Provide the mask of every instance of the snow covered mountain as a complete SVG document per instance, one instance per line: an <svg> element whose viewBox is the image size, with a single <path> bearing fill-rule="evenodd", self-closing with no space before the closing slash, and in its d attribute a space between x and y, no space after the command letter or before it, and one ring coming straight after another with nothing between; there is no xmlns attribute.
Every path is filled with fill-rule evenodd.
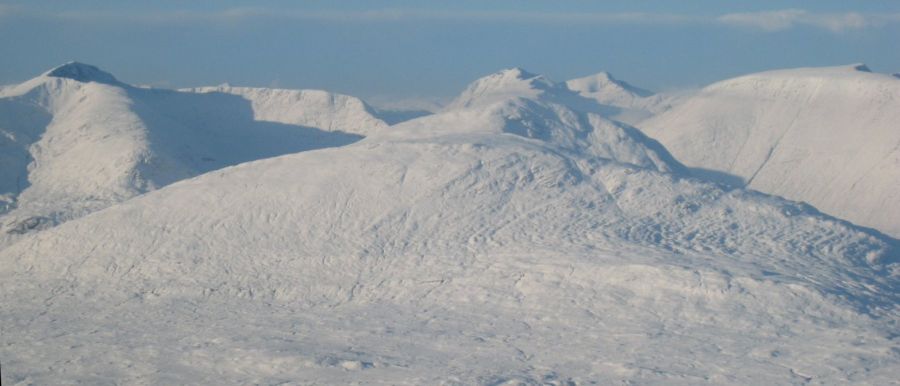
<svg viewBox="0 0 900 386"><path fill-rule="evenodd" d="M93 66L71 61L22 84L4 88L0 94L0 197L0 245L21 234L71 219L183 179L227 166L273 156L324 147L343 145L360 139L360 134L386 127L384 123L367 112L363 103L355 98L316 91L299 91L247 89L222 90L247 96L243 97L221 92L198 93L131 87Z"/></svg>
<svg viewBox="0 0 900 386"><path fill-rule="evenodd" d="M640 100L654 94L652 92L633 86L623 81L616 79L610 74L606 72L601 72L596 74L567 81L566 84L569 89L577 92L584 96L593 98L601 103L617 107L633 106Z"/></svg>
<svg viewBox="0 0 900 386"><path fill-rule="evenodd" d="M794 69L753 74L713 84L674 108L642 123L641 127L647 134L663 143L676 158L702 175L731 184L810 203L825 212L900 238L900 155L900 80L891 76L872 73L863 64L839 67Z"/></svg>
<svg viewBox="0 0 900 386"><path fill-rule="evenodd" d="M542 75L535 75L514 67L484 77L474 82L440 114L426 117L395 126L385 136L402 139L437 136L447 132L461 133L469 131L514 134L522 137L548 141L570 152L612 159L665 172L681 171L683 167L658 143L630 126L606 119L598 113L605 108L574 93L562 84L552 82Z"/></svg>
<svg viewBox="0 0 900 386"><path fill-rule="evenodd" d="M206 87L182 90L203 93L224 93L238 95L250 101L256 120L276 122L317 128L328 131L339 131L369 136L373 131L383 129L386 125L384 121L376 117L378 113L358 98L319 90L299 90L222 86Z"/></svg>
<svg viewBox="0 0 900 386"><path fill-rule="evenodd" d="M682 94L654 94L613 78L607 73L602 73L561 83L554 82L545 76L531 73L520 68L509 68L482 78L469 85L456 99L446 106L444 110L451 110L515 98L536 98L565 106L576 111L595 113L619 122L633 125L668 108L682 98Z"/></svg>
<svg viewBox="0 0 900 386"><path fill-rule="evenodd" d="M601 105L607 107L603 113L610 118L633 125L671 108L671 106L685 97L685 93L662 93L658 94L633 86L626 82L615 78L607 72L601 72L596 74L567 81L565 84L567 88L577 93L581 96L595 101Z"/></svg>
<svg viewBox="0 0 900 386"><path fill-rule="evenodd" d="M508 68L481 78L470 84L460 95L443 109L447 111L505 101L515 98L539 99L564 105L568 107L591 112L599 111L603 107L594 101L582 97L568 88L563 84L555 82L543 75L534 74L520 68Z"/></svg>
<svg viewBox="0 0 900 386"><path fill-rule="evenodd" d="M228 383L543 384L718 384L891 383L896 377L900 287L900 248L895 240L822 214L806 205L684 177L683 169L661 146L632 128L560 102L569 95L541 77L513 69L475 81L448 110L377 131L352 145L293 154L242 164L185 180L23 239L0 253L0 323L3 343L4 375L14 382L52 383L56 380L137 383Z"/></svg>

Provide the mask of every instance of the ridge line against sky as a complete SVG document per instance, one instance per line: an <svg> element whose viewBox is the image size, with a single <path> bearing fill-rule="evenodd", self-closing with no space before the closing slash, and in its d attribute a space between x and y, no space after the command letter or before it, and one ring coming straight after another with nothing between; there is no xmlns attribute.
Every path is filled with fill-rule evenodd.
<svg viewBox="0 0 900 386"><path fill-rule="evenodd" d="M717 1L675 2L650 0L639 2L531 1L454 1L370 0L300 1L262 0L251 3L234 0L184 2L171 0L127 1L0 0L0 56L6 60L0 71L0 84L18 83L62 63L73 60L96 65L128 83L171 88L205 86L226 83L243 86L323 89L372 99L449 98L459 93L470 81L503 68L520 67L562 81L604 71L637 86L658 91L699 87L735 76L774 69L867 63L875 72L900 73L900 2L788 1L721 2Z"/></svg>

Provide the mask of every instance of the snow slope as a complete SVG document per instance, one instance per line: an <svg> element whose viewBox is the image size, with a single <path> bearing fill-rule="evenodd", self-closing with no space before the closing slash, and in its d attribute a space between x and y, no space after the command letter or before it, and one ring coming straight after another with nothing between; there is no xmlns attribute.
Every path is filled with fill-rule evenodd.
<svg viewBox="0 0 900 386"><path fill-rule="evenodd" d="M243 87L234 87L226 85L181 90L202 93L224 93L238 95L250 101L255 119L317 128L328 131L342 131L366 136L375 130L380 130L387 126L385 122L376 117L376 111L357 98L318 90L297 90Z"/></svg>
<svg viewBox="0 0 900 386"><path fill-rule="evenodd" d="M20 234L39 229L94 211L179 180L242 162L317 148L342 145L358 140L363 130L376 130L387 125L366 112L365 107L358 99L316 91L241 90L253 100L220 92L194 93L132 87L118 81L111 75L93 66L72 62L51 70L22 84L5 88L0 95L0 168L0 245L10 242Z"/></svg>
<svg viewBox="0 0 900 386"><path fill-rule="evenodd" d="M665 145L677 159L711 178L760 191L810 203L820 210L900 238L900 153L900 80L891 76L872 73L863 65L839 67L793 69L754 74L712 84L674 108L640 124L645 132Z"/></svg>
<svg viewBox="0 0 900 386"><path fill-rule="evenodd" d="M400 124L353 144L246 163L185 180L24 239L0 253L0 350L7 384L71 382L157 384L209 383L404 384L886 384L897 379L898 249L896 241L821 214L809 206L679 176L680 166L641 133L589 113L575 111L537 94L494 97Z"/></svg>

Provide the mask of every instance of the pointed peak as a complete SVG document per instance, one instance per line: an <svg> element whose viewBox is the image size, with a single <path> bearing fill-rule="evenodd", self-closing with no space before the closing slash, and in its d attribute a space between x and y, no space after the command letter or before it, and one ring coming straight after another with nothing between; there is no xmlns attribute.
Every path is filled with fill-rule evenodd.
<svg viewBox="0 0 900 386"><path fill-rule="evenodd" d="M538 77L539 75L530 72L522 68L518 67L513 67L511 68L507 68L499 71L492 75L498 75L504 77L513 78L523 80Z"/></svg>
<svg viewBox="0 0 900 386"><path fill-rule="evenodd" d="M609 72L603 71L595 74L584 77L581 79L591 79L604 80L612 82L615 82L616 80Z"/></svg>
<svg viewBox="0 0 900 386"><path fill-rule="evenodd" d="M872 72L868 66L866 64L862 63L857 63L850 66L851 69L856 71L865 72Z"/></svg>
<svg viewBox="0 0 900 386"><path fill-rule="evenodd" d="M74 61L69 62L52 69L44 74L45 76L72 79L81 82L93 82L111 84L116 84L120 82L112 75L102 70L95 66Z"/></svg>
<svg viewBox="0 0 900 386"><path fill-rule="evenodd" d="M639 97L646 97L654 94L647 90L633 86L626 82L615 78L611 73L603 71L592 75L570 80L566 82L567 86L574 91L584 93L619 92L627 92Z"/></svg>
<svg viewBox="0 0 900 386"><path fill-rule="evenodd" d="M527 84L541 88L553 87L557 84L544 75L531 72L519 67L513 67L504 69L476 80L473 84L484 83L496 85L515 84Z"/></svg>
<svg viewBox="0 0 900 386"><path fill-rule="evenodd" d="M600 79L615 83L617 83L621 82L621 81L614 77L611 73L604 71L596 74L593 76L597 79Z"/></svg>
<svg viewBox="0 0 900 386"><path fill-rule="evenodd" d="M520 84L524 84L531 88L543 89L547 89L555 86L555 83L543 75L532 73L524 69L517 67L512 67L497 72L478 79L471 85L481 85L482 87L497 88L503 88L511 85Z"/></svg>
<svg viewBox="0 0 900 386"><path fill-rule="evenodd" d="M535 98L547 92L565 91L564 88L542 75L532 73L518 67L514 67L501 70L492 74L482 77L471 83L467 87L446 109L453 109L461 107L469 107L479 103L489 103L516 97Z"/></svg>
<svg viewBox="0 0 900 386"><path fill-rule="evenodd" d="M620 82L613 77L610 73L604 71L594 74L575 79L570 80L566 82L570 87L575 86L581 91L590 92L595 92L599 91L603 88L612 85L617 87L621 87Z"/></svg>

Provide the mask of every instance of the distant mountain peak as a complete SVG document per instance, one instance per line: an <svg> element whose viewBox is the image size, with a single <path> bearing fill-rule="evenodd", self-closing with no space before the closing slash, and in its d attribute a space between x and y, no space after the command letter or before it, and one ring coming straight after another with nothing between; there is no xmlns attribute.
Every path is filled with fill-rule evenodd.
<svg viewBox="0 0 900 386"><path fill-rule="evenodd" d="M519 67L512 67L497 72L474 81L473 85L491 86L501 88L511 84L516 84L525 83L533 88L544 89L556 86L556 84L543 75L532 73Z"/></svg>
<svg viewBox="0 0 900 386"><path fill-rule="evenodd" d="M654 94L647 90L636 87L624 81L616 79L613 75L608 72L599 72L599 73L568 81L567 86L572 90L583 93L596 93L622 91L632 94L638 97L646 97Z"/></svg>
<svg viewBox="0 0 900 386"><path fill-rule="evenodd" d="M534 78L540 76L540 75L530 72L520 67L513 67L509 68L506 68L499 71L492 75L499 75L505 77L514 77L518 79L525 79Z"/></svg>
<svg viewBox="0 0 900 386"><path fill-rule="evenodd" d="M872 72L871 70L866 64L862 63L857 63L850 66L853 70L863 72Z"/></svg>
<svg viewBox="0 0 900 386"><path fill-rule="evenodd" d="M619 83L609 72L603 71L595 74L586 76L580 79L591 79L597 81L609 82L614 83Z"/></svg>
<svg viewBox="0 0 900 386"><path fill-rule="evenodd" d="M74 61L71 61L52 69L45 74L45 76L72 79L81 82L93 82L111 84L116 84L120 82L112 75L102 70L95 66Z"/></svg>
<svg viewBox="0 0 900 386"><path fill-rule="evenodd" d="M491 74L478 79L470 84L447 108L470 107L478 101L482 102L494 100L500 100L515 96L522 96L535 98L549 90L559 90L560 86L543 75L535 74L518 67L511 67Z"/></svg>

